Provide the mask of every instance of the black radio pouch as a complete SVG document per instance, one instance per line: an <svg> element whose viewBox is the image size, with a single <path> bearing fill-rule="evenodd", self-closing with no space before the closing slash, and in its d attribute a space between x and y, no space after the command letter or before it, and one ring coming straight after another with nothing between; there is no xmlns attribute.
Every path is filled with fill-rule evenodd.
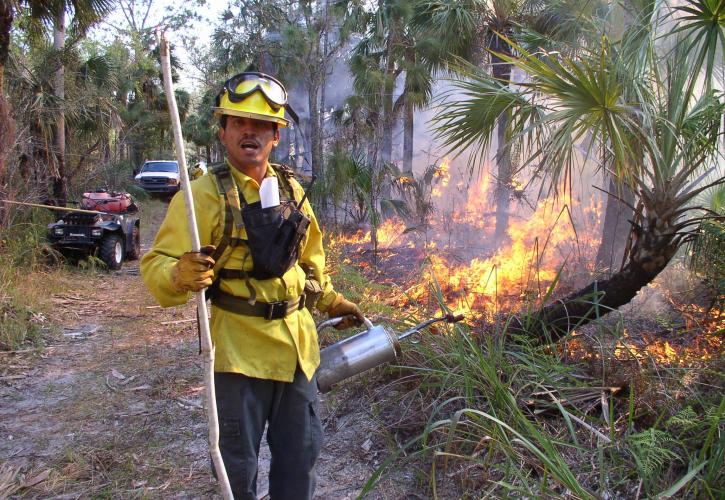
<svg viewBox="0 0 725 500"><path fill-rule="evenodd" d="M297 207L296 203L292 201L285 201L274 207L262 208L259 202L247 205L241 210L247 235L247 243L249 247L254 265L253 275L257 279L268 279L274 277L282 277L286 271L290 269L298 259L300 246L309 225L310 221Z"/></svg>

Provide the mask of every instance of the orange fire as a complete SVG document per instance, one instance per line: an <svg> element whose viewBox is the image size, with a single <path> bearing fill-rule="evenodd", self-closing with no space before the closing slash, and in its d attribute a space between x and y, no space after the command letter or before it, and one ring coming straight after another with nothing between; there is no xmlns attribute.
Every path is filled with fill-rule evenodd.
<svg viewBox="0 0 725 500"><path fill-rule="evenodd" d="M432 198L436 199L440 199L444 194L450 182L450 177L449 164L447 160L444 160L434 173L434 177L438 182L433 186L431 194Z"/></svg>
<svg viewBox="0 0 725 500"><path fill-rule="evenodd" d="M577 332L572 333L574 338L566 342L566 355L574 360L595 359L601 359L603 355L608 358L620 360L635 360L642 363L651 362L658 364L683 367L722 357L724 353L723 336L725 329L725 318L720 311L714 310L705 316L705 325L700 325L704 329L697 337L681 345L672 343L668 340L664 340L653 334L638 334L635 339L625 327L622 336L611 346L606 346L597 351L588 348L580 341Z"/></svg>
<svg viewBox="0 0 725 500"><path fill-rule="evenodd" d="M432 190L430 198L444 197L436 202L438 209L429 220L429 227L419 231L405 233L406 223L396 219L389 219L378 228L379 248L386 249L416 248L418 253L414 256L426 271L422 275L405 276L413 282L401 296L389 302L398 307L405 307L429 301L429 294L434 282L439 285L451 308L466 312L469 316L480 317L493 314L503 309L514 310L525 302L521 299L539 297L555 279L562 265L592 254L596 247L597 237L584 241L575 230L568 212L562 203L549 199L542 201L522 215L510 217L506 243L497 246L493 236L496 215L490 202L491 176L484 176L465 190L460 190L457 183L452 183L448 164L444 162L437 170L439 192ZM337 236L331 244L362 247L370 242L370 231ZM583 219L591 218L593 227L599 226L599 205L581 211ZM411 263L410 269L421 268ZM422 264L427 256L427 264Z"/></svg>
<svg viewBox="0 0 725 500"><path fill-rule="evenodd" d="M388 219L381 224L377 229L377 236L379 248L387 249L394 245L400 246L406 241L400 238L406 228L405 223L398 219ZM359 245L357 246L365 245L371 242L372 232L369 230L365 232L359 230L351 234L338 234L330 238L330 248L335 248L347 245L352 246Z"/></svg>
<svg viewBox="0 0 725 500"><path fill-rule="evenodd" d="M377 273L375 279L387 279L400 292L394 296L373 298L401 309L423 306L437 307L430 291L439 287L449 309L464 312L470 320L485 320L502 311L516 311L528 302L539 300L562 272L569 282L580 274L588 280L586 263L592 263L599 242L602 219L602 197L594 195L584 203L574 199L568 200L568 205L550 198L533 204L524 199L512 202L506 242L494 241L496 218L492 176L486 175L471 183L452 175L448 163L444 161L436 172L437 181L431 186L430 199L437 207L426 226L407 232L405 221L390 218L377 228L378 248L388 251L381 257L395 260L390 267L383 261L378 269L398 274ZM645 335L632 340L626 332L606 353L617 359L653 360L659 363L683 365L695 360L706 360L722 354L725 318L708 319L707 334L686 345ZM365 272L371 271L370 252L371 230L333 236L330 247L346 247L344 262L357 265ZM578 338L567 341L566 352L576 359L599 358L604 354L587 349ZM692 310L692 318L704 312Z"/></svg>
<svg viewBox="0 0 725 500"><path fill-rule="evenodd" d="M455 304L448 305L479 317L492 314L501 309L514 310L524 303L523 298L536 298L541 296L556 277L562 264L577 257L576 236L573 226L553 201L545 199L527 219L512 219L508 231L509 243L494 250L491 256L473 256L466 262L457 263L466 249L436 251L436 245L428 244L430 266L428 278L409 291L409 296L418 301L425 301L431 282L437 282L448 299L455 299ZM482 219L471 223L473 231L469 236L471 246L484 247L492 232ZM461 225L472 219L467 205L466 210L455 214L454 220Z"/></svg>

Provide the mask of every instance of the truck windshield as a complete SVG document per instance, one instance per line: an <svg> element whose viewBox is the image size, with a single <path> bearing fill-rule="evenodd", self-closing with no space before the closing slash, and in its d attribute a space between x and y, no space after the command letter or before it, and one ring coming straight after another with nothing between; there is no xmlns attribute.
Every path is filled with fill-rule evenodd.
<svg viewBox="0 0 725 500"><path fill-rule="evenodd" d="M141 172L167 172L178 173L179 169L178 167L178 163L174 161L160 161L156 162L148 162L143 165Z"/></svg>

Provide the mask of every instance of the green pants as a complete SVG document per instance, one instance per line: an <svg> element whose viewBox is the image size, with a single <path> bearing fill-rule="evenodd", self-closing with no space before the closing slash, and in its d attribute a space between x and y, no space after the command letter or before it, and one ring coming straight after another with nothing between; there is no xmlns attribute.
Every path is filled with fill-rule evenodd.
<svg viewBox="0 0 725 500"><path fill-rule="evenodd" d="M311 499L315 488L315 465L320 452L322 437L322 429L317 406L317 389L315 380L308 381L299 368L292 383L252 378L232 373L215 373L216 396L220 428L220 449L235 499L256 499L257 462L263 432L267 423L267 440L271 453L269 481L269 495L272 500L296 499Z"/></svg>

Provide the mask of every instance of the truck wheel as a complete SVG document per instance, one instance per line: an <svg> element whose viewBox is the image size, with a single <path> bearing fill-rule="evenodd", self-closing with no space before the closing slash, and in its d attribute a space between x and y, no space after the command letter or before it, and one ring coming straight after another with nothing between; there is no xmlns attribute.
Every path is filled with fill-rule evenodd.
<svg viewBox="0 0 725 500"><path fill-rule="evenodd" d="M105 236L101 242L100 249L100 256L102 261L112 270L119 270L122 266L124 258L124 247L121 235L114 233Z"/></svg>
<svg viewBox="0 0 725 500"><path fill-rule="evenodd" d="M140 230L138 226L134 226L132 232L132 247L128 250L127 255L127 260L136 260L140 257L141 251Z"/></svg>

